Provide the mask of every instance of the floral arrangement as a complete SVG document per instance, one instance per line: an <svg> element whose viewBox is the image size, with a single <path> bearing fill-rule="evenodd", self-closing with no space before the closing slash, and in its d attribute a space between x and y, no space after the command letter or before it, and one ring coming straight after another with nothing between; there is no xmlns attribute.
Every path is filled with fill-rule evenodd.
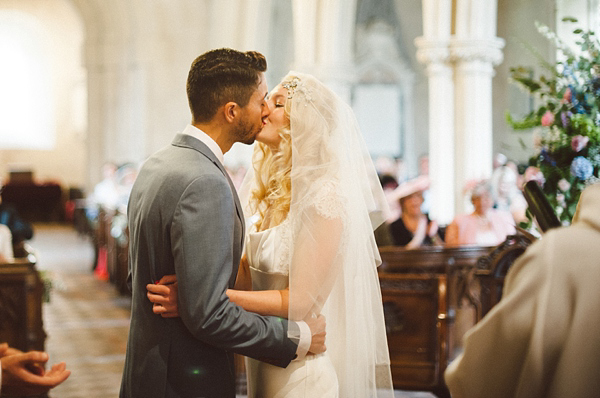
<svg viewBox="0 0 600 398"><path fill-rule="evenodd" d="M514 120L510 113L506 114L508 124L515 129L538 128L534 133L534 146L535 154L530 158L529 165L539 169L543 177L538 182L563 224L569 224L575 212L580 194L586 186L599 181L600 157L600 43L593 31L573 30L578 38L576 42L578 48L574 51L546 26L535 22L539 32L555 44L559 53L556 64L550 64L539 57L542 64L548 73L534 80L529 68L522 67L510 68L511 79L539 100L539 107L520 120ZM563 22L578 22L573 18L564 18Z"/></svg>

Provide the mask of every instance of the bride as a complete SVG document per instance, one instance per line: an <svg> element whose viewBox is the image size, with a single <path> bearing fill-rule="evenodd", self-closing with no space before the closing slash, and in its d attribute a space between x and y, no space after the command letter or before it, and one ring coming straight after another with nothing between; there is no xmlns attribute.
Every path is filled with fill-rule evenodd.
<svg viewBox="0 0 600 398"><path fill-rule="evenodd" d="M250 358L246 359L249 397L341 397L346 398L393 397L389 357L377 271L380 259L372 231L383 222L384 195L351 108L323 84L311 75L290 72L269 96L270 115L262 131L257 135L252 167L240 188L240 196L251 225L234 290L226 291L231 300L249 311L297 320L324 314L327 321L327 352L292 362L287 368L279 368ZM149 286L149 299L155 303L155 312L167 317L176 314L176 310L165 310L176 306L176 284L167 289L163 286Z"/></svg>

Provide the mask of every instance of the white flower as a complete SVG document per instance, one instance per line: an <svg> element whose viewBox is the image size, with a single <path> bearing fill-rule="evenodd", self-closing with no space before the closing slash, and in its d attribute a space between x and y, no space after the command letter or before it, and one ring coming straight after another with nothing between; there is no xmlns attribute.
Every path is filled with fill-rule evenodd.
<svg viewBox="0 0 600 398"><path fill-rule="evenodd" d="M563 212L564 211L563 207L559 206L557 206L555 210L557 215L557 216L561 217L560 216Z"/></svg>

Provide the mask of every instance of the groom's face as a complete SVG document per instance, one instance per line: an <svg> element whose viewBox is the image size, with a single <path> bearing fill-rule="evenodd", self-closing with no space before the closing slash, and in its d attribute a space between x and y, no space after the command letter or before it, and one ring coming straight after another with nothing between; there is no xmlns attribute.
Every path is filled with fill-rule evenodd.
<svg viewBox="0 0 600 398"><path fill-rule="evenodd" d="M235 130L237 141L247 144L252 144L254 141L257 134L261 131L265 124L270 112L266 99L268 92L267 84L264 76L261 72L259 85L251 97L247 105L241 109L240 117Z"/></svg>

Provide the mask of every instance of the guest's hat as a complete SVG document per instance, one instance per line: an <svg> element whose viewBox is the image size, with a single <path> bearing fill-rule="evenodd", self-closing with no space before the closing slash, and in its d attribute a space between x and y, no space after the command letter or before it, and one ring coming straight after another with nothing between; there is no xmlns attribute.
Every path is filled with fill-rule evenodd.
<svg viewBox="0 0 600 398"><path fill-rule="evenodd" d="M422 192L428 189L430 184L429 176L422 175L415 178L402 183L393 191L391 192L390 197L393 200L399 200L403 198L411 195L418 192Z"/></svg>

